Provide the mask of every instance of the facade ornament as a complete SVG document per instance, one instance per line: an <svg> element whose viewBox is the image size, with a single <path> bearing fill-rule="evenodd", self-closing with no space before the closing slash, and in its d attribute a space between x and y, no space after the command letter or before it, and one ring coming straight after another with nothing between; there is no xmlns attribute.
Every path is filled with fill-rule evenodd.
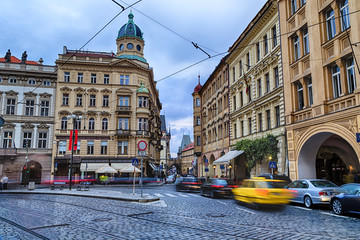
<svg viewBox="0 0 360 240"><path fill-rule="evenodd" d="M137 91L139 93L149 93L148 89L145 87L143 81L141 81L141 85Z"/></svg>
<svg viewBox="0 0 360 240"><path fill-rule="evenodd" d="M22 128L25 129L32 129L36 126L30 123L26 123L22 125Z"/></svg>
<svg viewBox="0 0 360 240"><path fill-rule="evenodd" d="M6 53L5 58L5 62L11 62L11 52L9 48L8 51Z"/></svg>
<svg viewBox="0 0 360 240"><path fill-rule="evenodd" d="M47 125L48 124L42 123L36 127L39 129L48 129L51 127Z"/></svg>
<svg viewBox="0 0 360 240"><path fill-rule="evenodd" d="M22 53L21 63L26 63L27 59L27 55L28 56L25 50L23 54Z"/></svg>

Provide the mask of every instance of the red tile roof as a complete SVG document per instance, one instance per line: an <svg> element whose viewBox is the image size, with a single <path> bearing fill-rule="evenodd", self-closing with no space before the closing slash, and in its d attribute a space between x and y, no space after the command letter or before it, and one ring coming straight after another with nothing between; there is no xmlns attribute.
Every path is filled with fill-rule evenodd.
<svg viewBox="0 0 360 240"><path fill-rule="evenodd" d="M191 143L185 147L182 152L189 150L193 148L194 148L194 143Z"/></svg>
<svg viewBox="0 0 360 240"><path fill-rule="evenodd" d="M21 60L20 60L14 56L11 56L11 63L21 63ZM38 65L40 64L34 61L26 61L26 64L33 64ZM5 58L0 58L0 62L5 62Z"/></svg>

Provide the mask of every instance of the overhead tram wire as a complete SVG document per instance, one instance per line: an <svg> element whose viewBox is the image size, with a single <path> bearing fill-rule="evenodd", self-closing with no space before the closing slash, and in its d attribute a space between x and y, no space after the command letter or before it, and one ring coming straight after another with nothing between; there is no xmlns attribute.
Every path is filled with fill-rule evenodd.
<svg viewBox="0 0 360 240"><path fill-rule="evenodd" d="M123 12L129 8L130 8L138 3L142 1L143 0L139 0L125 8L120 5L123 9L117 14L107 23L94 35L84 44L82 45L80 49L76 50L64 63L60 64L60 66L53 72L49 75L48 76L49 78L55 74L56 74L59 68L64 65L74 56L80 51L88 44L99 34L111 23ZM29 92L32 93L42 85L42 82L41 82L32 90ZM21 101L17 102L17 104L24 104L25 96ZM4 113L5 109L3 109L3 111Z"/></svg>

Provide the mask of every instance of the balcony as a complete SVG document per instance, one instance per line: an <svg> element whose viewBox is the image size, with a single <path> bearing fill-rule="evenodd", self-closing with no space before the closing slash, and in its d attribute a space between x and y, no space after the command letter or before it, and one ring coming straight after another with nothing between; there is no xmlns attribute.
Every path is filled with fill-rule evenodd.
<svg viewBox="0 0 360 240"><path fill-rule="evenodd" d="M116 132L117 133L114 135L119 136L125 137L126 136L131 136L131 130L127 129L126 130L124 129L117 129Z"/></svg>
<svg viewBox="0 0 360 240"><path fill-rule="evenodd" d="M131 113L131 107L129 106L117 106L116 111L118 114L126 115L130 115Z"/></svg>
<svg viewBox="0 0 360 240"><path fill-rule="evenodd" d="M0 155L5 156L16 156L17 152L17 149L15 148L0 148Z"/></svg>

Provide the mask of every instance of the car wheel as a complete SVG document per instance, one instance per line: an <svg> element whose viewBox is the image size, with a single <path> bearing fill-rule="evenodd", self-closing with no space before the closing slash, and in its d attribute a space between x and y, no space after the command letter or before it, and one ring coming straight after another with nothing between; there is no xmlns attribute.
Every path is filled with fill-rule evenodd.
<svg viewBox="0 0 360 240"><path fill-rule="evenodd" d="M309 196L305 196L304 200L304 204L307 208L311 208L312 206L312 201L310 197Z"/></svg>
<svg viewBox="0 0 360 240"><path fill-rule="evenodd" d="M342 204L339 199L334 199L331 205L332 207L333 212L338 215L342 215L343 213L343 208Z"/></svg>

